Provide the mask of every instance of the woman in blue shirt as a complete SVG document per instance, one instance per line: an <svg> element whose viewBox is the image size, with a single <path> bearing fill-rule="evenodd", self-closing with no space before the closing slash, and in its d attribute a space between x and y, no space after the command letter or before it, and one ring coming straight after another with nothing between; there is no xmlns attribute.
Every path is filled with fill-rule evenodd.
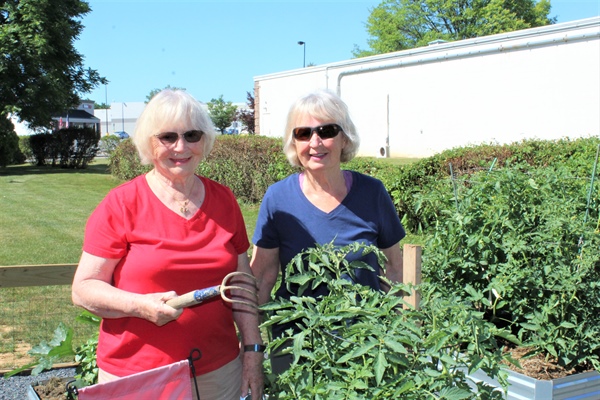
<svg viewBox="0 0 600 400"><path fill-rule="evenodd" d="M359 138L345 103L335 94L327 90L319 90L300 98L291 106L284 135L284 152L292 165L301 167L302 171L274 184L267 190L261 205L253 239L255 245L251 265L259 284L259 300L261 304L269 301L271 292L281 269L283 282L276 294L280 298L289 298L294 295L287 290L285 283L285 267L295 256L308 248L333 241L335 245L342 246L355 242L376 245L386 256L385 274L391 281L402 282L402 255L399 243L405 234L391 199L384 186L379 180L356 172L341 169L341 163L349 161L356 155L359 147ZM381 289L378 276L381 272L375 256L372 252L368 256L354 255L373 267L374 271L360 269L356 271L356 281L377 290ZM273 326L273 336L278 337L293 324ZM303 293L315 297L324 294L318 290Z"/></svg>

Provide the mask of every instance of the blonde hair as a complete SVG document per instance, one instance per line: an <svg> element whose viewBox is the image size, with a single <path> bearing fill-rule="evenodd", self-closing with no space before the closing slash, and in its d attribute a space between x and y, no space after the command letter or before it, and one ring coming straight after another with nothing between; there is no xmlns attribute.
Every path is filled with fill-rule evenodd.
<svg viewBox="0 0 600 400"><path fill-rule="evenodd" d="M207 157L212 149L216 135L211 119L200 103L188 93L182 90L164 89L153 97L146 106L136 123L133 140L141 159L142 164L151 164L154 157L153 153L152 136L161 133L161 129L167 124L177 121L188 124L190 128L204 131L203 145L203 156Z"/></svg>
<svg viewBox="0 0 600 400"><path fill-rule="evenodd" d="M353 159L357 154L360 144L360 139L356 131L355 126L350 117L348 108L341 98L331 91L326 89L320 89L307 94L297 99L292 105L288 113L283 142L283 151L289 161L293 166L300 167L301 164L297 156L295 142L293 138L292 131L297 125L297 121L302 117L309 116L320 121L326 121L340 125L343 131L341 132L347 140L347 145L343 148L340 160L343 162L347 162Z"/></svg>

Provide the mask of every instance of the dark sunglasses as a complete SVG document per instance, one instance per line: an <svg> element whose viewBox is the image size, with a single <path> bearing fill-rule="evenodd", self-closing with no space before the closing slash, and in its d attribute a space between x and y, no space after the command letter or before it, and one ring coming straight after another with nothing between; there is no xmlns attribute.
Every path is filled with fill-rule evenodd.
<svg viewBox="0 0 600 400"><path fill-rule="evenodd" d="M318 136L322 139L327 139L335 137L342 129L339 125L335 124L326 124L321 126L313 127L297 127L292 130L293 135L296 141L309 141L311 137L313 132L316 132Z"/></svg>
<svg viewBox="0 0 600 400"><path fill-rule="evenodd" d="M178 133L174 132L165 132L155 135L160 142L165 145L168 145L176 143L180 136L188 143L194 143L199 142L204 134L204 132L200 130L191 130L179 135Z"/></svg>

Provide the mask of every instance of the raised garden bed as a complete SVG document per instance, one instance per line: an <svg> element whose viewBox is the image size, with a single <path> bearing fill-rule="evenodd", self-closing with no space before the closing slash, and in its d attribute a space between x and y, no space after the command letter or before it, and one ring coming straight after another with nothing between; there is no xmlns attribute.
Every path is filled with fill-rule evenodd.
<svg viewBox="0 0 600 400"><path fill-rule="evenodd" d="M595 400L600 399L600 374L596 371L586 372L572 375L561 378L546 380L532 378L515 371L509 371L507 400ZM477 371L469 376L476 381L482 381L492 386L498 387L502 390L497 380L489 378L483 371Z"/></svg>

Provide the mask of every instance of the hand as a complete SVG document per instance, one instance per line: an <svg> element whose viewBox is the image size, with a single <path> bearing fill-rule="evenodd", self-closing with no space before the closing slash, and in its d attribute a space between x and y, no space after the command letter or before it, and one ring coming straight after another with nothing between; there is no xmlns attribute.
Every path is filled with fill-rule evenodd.
<svg viewBox="0 0 600 400"><path fill-rule="evenodd" d="M173 291L160 293L154 293L142 295L140 317L152 322L158 326L162 326L178 318L182 314L183 309L176 310L164 303L171 299L177 297L177 294Z"/></svg>
<svg viewBox="0 0 600 400"><path fill-rule="evenodd" d="M243 372L241 392L242 392L242 398L246 397L250 391L252 399L257 400L263 399L264 383L263 363L264 359L264 353L248 351L243 353L242 363L243 365Z"/></svg>

